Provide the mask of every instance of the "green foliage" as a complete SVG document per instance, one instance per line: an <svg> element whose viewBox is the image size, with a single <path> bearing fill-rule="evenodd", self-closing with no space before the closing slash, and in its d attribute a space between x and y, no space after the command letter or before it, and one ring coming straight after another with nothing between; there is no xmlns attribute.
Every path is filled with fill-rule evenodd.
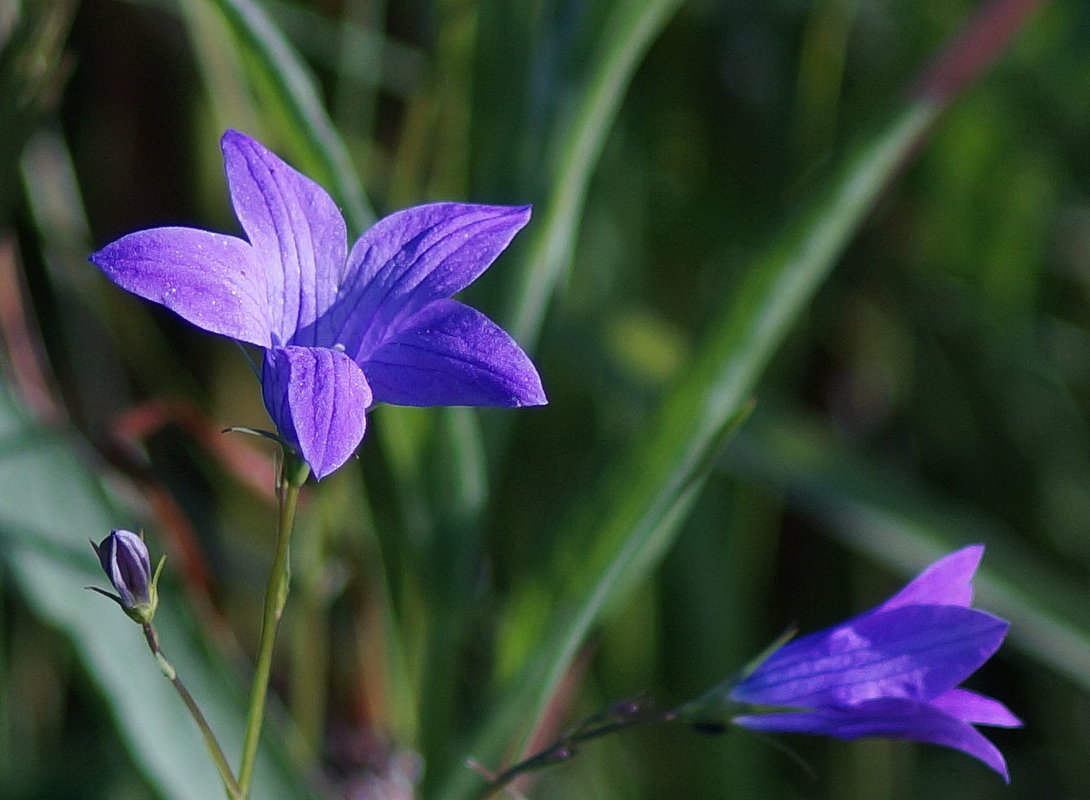
<svg viewBox="0 0 1090 800"><path fill-rule="evenodd" d="M0 13L0 377L0 797L68 797L52 765L85 752L88 729L98 743L80 797L211 798L220 792L196 730L125 616L81 587L101 583L88 541L128 522L168 557L158 618L164 648L236 760L274 521L270 445L220 429L267 426L255 380L238 351L120 293L83 260L90 249L134 227L175 223L230 230L215 144L227 125L255 134L328 188L357 231L388 209L438 198L535 204L533 222L470 293L536 355L551 405L532 411L376 408L358 462L305 491L293 545L293 584L272 683L280 700L259 758L256 797L350 796L367 779L417 778L421 798L470 799L486 782L465 760L494 771L611 701L646 695L667 706L695 697L741 667L793 622L812 630L866 606L935 555L974 540L987 543L978 604L1012 620L1009 646L977 677L1028 723L996 737L1012 768L1011 797L1090 793L1083 712L1090 684L1090 425L1090 248L1086 12L1078 3L1045 8L982 80L947 110L903 91L970 12L969 4L681 3L677 0L514 0L499 3L233 0L55 3L25 0ZM982 797L1000 790L994 776L962 755L915 745L779 738L798 758L742 732L711 738L681 726L633 731L593 744L521 789L530 797ZM72 706L24 736L34 715L3 693L38 680Z"/></svg>
<svg viewBox="0 0 1090 800"><path fill-rule="evenodd" d="M197 730L168 684L151 665L139 627L111 603L87 592L85 586L105 583L99 568L85 557L83 542L73 533L80 530L105 530L122 522L124 513L106 497L73 446L79 442L70 432L51 430L25 417L5 394L0 404L0 516L3 526L5 562L26 601L40 618L68 634L84 665L78 679L93 681L108 703L131 750L153 785L166 797L205 799L221 792L218 776L208 758ZM229 742L241 738L245 707L232 672L205 651L200 629L172 593L165 592L155 623L170 636L170 656L207 709L213 724ZM263 796L306 797L300 778L291 772L282 753L269 750L257 791Z"/></svg>

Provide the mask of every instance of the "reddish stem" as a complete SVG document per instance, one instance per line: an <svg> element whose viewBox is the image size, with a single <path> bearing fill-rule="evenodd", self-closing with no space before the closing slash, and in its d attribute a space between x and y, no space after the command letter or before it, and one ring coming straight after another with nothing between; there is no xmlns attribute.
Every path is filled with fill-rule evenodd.
<svg viewBox="0 0 1090 800"><path fill-rule="evenodd" d="M960 35L938 55L913 87L911 93L915 97L930 99L940 104L948 103L990 66L1032 13L1048 0L992 0L983 5L965 27Z"/></svg>

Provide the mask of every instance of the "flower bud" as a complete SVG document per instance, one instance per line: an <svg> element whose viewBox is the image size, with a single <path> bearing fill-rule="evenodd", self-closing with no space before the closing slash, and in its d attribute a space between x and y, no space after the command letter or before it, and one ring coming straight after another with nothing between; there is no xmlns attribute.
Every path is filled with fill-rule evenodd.
<svg viewBox="0 0 1090 800"><path fill-rule="evenodd" d="M141 536L128 530L116 529L98 544L91 543L108 578L116 591L117 595L89 587L115 600L132 619L141 624L151 623L157 606L157 582L162 563L152 576L149 553Z"/></svg>

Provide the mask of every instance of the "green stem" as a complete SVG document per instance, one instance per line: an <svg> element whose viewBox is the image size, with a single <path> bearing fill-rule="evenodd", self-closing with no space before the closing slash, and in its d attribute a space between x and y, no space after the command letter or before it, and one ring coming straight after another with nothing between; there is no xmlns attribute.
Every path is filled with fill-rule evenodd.
<svg viewBox="0 0 1090 800"><path fill-rule="evenodd" d="M172 684L202 732L207 750L215 763L222 779L229 800L238 800L242 797L239 786L232 772L227 759L212 729L194 699L178 676L174 668L164 655L161 649L157 632L149 622L142 626L147 642L163 673Z"/></svg>
<svg viewBox="0 0 1090 800"><path fill-rule="evenodd" d="M252 683L244 744L238 782L241 800L247 800L251 787L260 733L262 726L277 632L288 593L290 573L289 562L289 544L294 521L299 491L308 474L307 467L289 454L285 454L285 462L279 488L279 512L276 550L266 591L261 634L254 677Z"/></svg>

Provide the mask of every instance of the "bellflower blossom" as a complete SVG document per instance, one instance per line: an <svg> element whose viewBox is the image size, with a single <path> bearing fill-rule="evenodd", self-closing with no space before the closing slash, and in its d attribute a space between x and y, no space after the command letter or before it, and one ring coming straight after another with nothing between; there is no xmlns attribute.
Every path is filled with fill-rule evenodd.
<svg viewBox="0 0 1090 800"><path fill-rule="evenodd" d="M1007 622L970 607L973 592L971 581L984 551L982 546L968 546L933 563L898 593L878 607L828 629L796 639L777 649L730 691L730 700L787 710L734 717L734 722L750 729L827 735L848 740L866 737L917 740L959 749L981 760L1009 782L1007 766L1001 752L972 725L1019 727L1021 722L999 701L957 687L997 650L1009 627Z"/></svg>
<svg viewBox="0 0 1090 800"><path fill-rule="evenodd" d="M318 479L330 473L349 458L364 436L367 409L375 402L414 406L447 405L524 406L547 402L536 369L512 338L480 312L449 298L475 280L501 253L530 216L530 208L437 202L392 213L364 233L348 251L345 221L328 193L248 136L229 129L221 140L230 197L246 239L192 228L164 227L130 233L93 254L89 259L122 288L167 307L197 327L263 348L262 388L264 403L281 436L297 449Z"/></svg>

